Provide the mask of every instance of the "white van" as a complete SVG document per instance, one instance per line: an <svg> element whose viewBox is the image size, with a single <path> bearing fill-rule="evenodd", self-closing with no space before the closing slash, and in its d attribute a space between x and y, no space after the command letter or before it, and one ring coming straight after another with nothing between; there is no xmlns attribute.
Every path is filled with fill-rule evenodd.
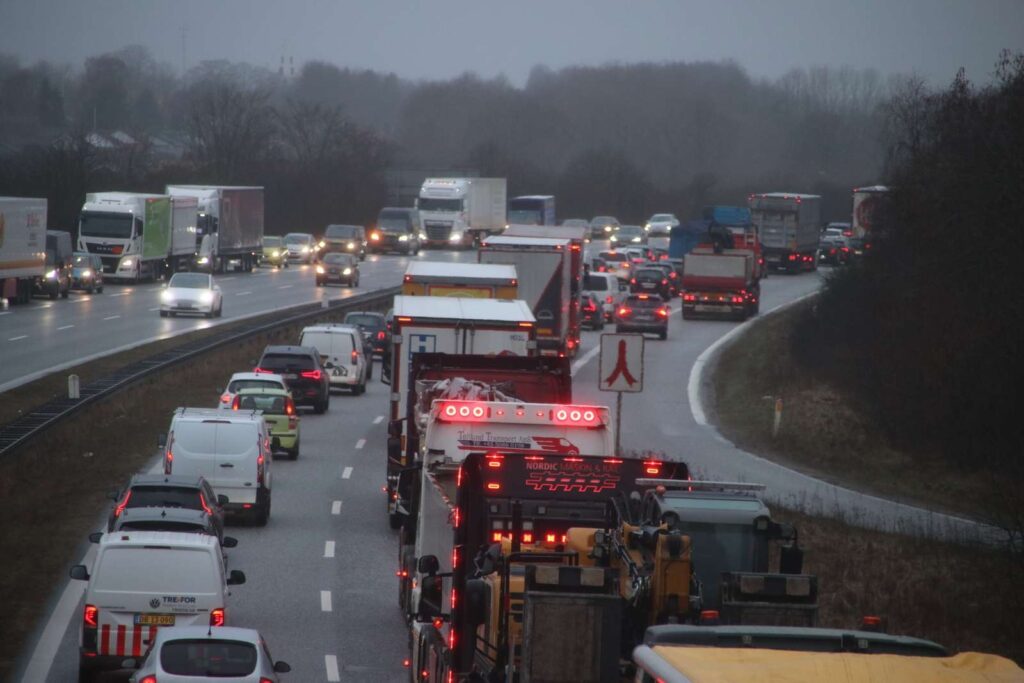
<svg viewBox="0 0 1024 683"><path fill-rule="evenodd" d="M584 285L582 289L585 293L589 293L594 297L595 301L600 303L606 322L611 322L615 309L628 294L629 288L614 273L598 273L590 272L585 276Z"/></svg>
<svg viewBox="0 0 1024 683"><path fill-rule="evenodd" d="M166 439L160 444L164 451L164 474L201 475L208 481L218 496L225 495L229 501L222 506L226 512L252 515L259 526L265 525L270 515L272 479L271 474L271 438L261 411L223 411L218 409L178 408L174 414Z"/></svg>
<svg viewBox="0 0 1024 683"><path fill-rule="evenodd" d="M321 362L327 373L331 389L348 388L356 395L364 393L372 366L365 353L362 333L358 326L328 323L305 327L301 334L299 346L316 348L321 357Z"/></svg>
<svg viewBox="0 0 1024 683"><path fill-rule="evenodd" d="M228 586L244 584L246 576L239 570L226 571L219 542L214 535L158 531L106 533L99 541L91 571L84 565L73 566L70 572L71 578L88 581L79 633L79 681L92 681L99 671L122 669L122 660L143 655L154 640L158 628L166 626L209 625L218 626L226 624Z"/></svg>

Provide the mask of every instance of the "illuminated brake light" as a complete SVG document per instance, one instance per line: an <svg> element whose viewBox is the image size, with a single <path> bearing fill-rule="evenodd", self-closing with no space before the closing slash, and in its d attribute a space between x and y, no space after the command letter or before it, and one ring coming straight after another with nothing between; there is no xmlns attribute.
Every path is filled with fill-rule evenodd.
<svg viewBox="0 0 1024 683"><path fill-rule="evenodd" d="M285 403L285 414L291 417L296 416L296 409L294 401L291 397L287 397ZM291 421L289 423L291 426Z"/></svg>
<svg viewBox="0 0 1024 683"><path fill-rule="evenodd" d="M649 475L660 475L663 463L659 461L648 460L650 461L644 461L643 464L645 473Z"/></svg>
<svg viewBox="0 0 1024 683"><path fill-rule="evenodd" d="M132 494L130 489L126 494L124 499L116 506L114 513L116 518L122 514L128 503Z"/></svg>
<svg viewBox="0 0 1024 683"><path fill-rule="evenodd" d="M255 367L253 371L254 373L259 374L273 374L273 371L259 367Z"/></svg>
<svg viewBox="0 0 1024 683"><path fill-rule="evenodd" d="M94 605L86 604L83 611L83 621L84 627L93 629L98 628L98 608Z"/></svg>
<svg viewBox="0 0 1024 683"><path fill-rule="evenodd" d="M593 408L584 406L564 406L552 410L550 418L555 424L566 424L588 426L595 426L601 423L599 412Z"/></svg>
<svg viewBox="0 0 1024 683"><path fill-rule="evenodd" d="M533 534L529 532L523 533L522 540L525 543L532 544L533 542Z"/></svg>
<svg viewBox="0 0 1024 683"><path fill-rule="evenodd" d="M319 380L321 379L322 375L321 371L318 369L311 371L305 371L301 372L301 376L304 378Z"/></svg>
<svg viewBox="0 0 1024 683"><path fill-rule="evenodd" d="M240 407L240 396L236 395L232 401L231 410L238 411Z"/></svg>
<svg viewBox="0 0 1024 683"><path fill-rule="evenodd" d="M626 307L620 307L618 310L618 315L623 316L629 315L631 313L631 309L630 309Z"/></svg>
<svg viewBox="0 0 1024 683"><path fill-rule="evenodd" d="M491 535L492 542L500 542L502 539L502 532L500 531L494 531Z"/></svg>
<svg viewBox="0 0 1024 683"><path fill-rule="evenodd" d="M224 608L216 608L210 611L210 626L223 626L225 623L225 612Z"/></svg>
<svg viewBox="0 0 1024 683"><path fill-rule="evenodd" d="M616 465L624 463L623 462L623 460L615 458L605 458L603 462L607 464L612 464Z"/></svg>
<svg viewBox="0 0 1024 683"><path fill-rule="evenodd" d="M556 543L557 539L556 534L550 533L549 533L545 535L545 542L550 543Z"/></svg>
<svg viewBox="0 0 1024 683"><path fill-rule="evenodd" d="M229 393L224 393L221 397L221 403L227 404L227 403L231 402L232 398L231 394Z"/></svg>
<svg viewBox="0 0 1024 683"><path fill-rule="evenodd" d="M669 314L669 312L667 308L661 308L657 310L657 314L662 317L666 317L667 318Z"/></svg>
<svg viewBox="0 0 1024 683"><path fill-rule="evenodd" d="M204 496L201 491L199 495L200 498L201 506L205 513L212 516L213 512L207 504Z"/></svg>
<svg viewBox="0 0 1024 683"><path fill-rule="evenodd" d="M686 293L683 296L683 300L687 302L695 302L696 300L696 294Z"/></svg>
<svg viewBox="0 0 1024 683"><path fill-rule="evenodd" d="M496 491L501 489L501 484L496 482L490 482L485 486L489 490Z"/></svg>

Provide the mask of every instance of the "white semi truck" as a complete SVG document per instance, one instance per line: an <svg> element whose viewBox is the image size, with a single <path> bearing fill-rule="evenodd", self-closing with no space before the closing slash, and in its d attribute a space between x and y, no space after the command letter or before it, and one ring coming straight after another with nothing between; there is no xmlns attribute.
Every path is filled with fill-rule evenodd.
<svg viewBox="0 0 1024 683"><path fill-rule="evenodd" d="M189 268L194 254L197 213L197 202L193 199L163 195L120 192L88 193L80 214L77 250L99 255L102 261L105 281L139 282L145 279L156 280L164 275Z"/></svg>
<svg viewBox="0 0 1024 683"><path fill-rule="evenodd" d="M498 233L505 227L506 217L507 183L505 178L427 178L422 185L417 203L426 236L425 246L463 248L479 242L485 235Z"/></svg>
<svg viewBox="0 0 1024 683"><path fill-rule="evenodd" d="M15 303L27 303L32 295L34 285L45 273L47 210L47 200L43 198L0 197L0 300Z"/></svg>
<svg viewBox="0 0 1024 683"><path fill-rule="evenodd" d="M233 262L241 272L251 272L262 254L262 243L264 232L264 187L180 185L171 185L166 188L167 194L176 197L192 197L198 202L198 223L194 237L195 267L208 272L224 272Z"/></svg>
<svg viewBox="0 0 1024 683"><path fill-rule="evenodd" d="M821 223L821 197L816 195L782 192L749 195L749 204L752 223L758 235L766 267L780 269L791 273L817 269L819 243Z"/></svg>

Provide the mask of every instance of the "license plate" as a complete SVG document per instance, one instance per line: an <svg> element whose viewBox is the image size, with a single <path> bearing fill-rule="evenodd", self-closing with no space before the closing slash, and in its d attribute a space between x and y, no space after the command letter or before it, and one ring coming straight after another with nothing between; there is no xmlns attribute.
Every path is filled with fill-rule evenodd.
<svg viewBox="0 0 1024 683"><path fill-rule="evenodd" d="M780 261L780 257L776 256L768 256L767 258L766 256L766 261L770 263L777 263Z"/></svg>
<svg viewBox="0 0 1024 683"><path fill-rule="evenodd" d="M298 378L298 374L284 374L283 377L286 380L294 380Z"/></svg>
<svg viewBox="0 0 1024 683"><path fill-rule="evenodd" d="M161 626L174 626L175 622L175 615L171 614L136 614L134 620L136 625Z"/></svg>
<svg viewBox="0 0 1024 683"><path fill-rule="evenodd" d="M654 320L652 316L639 315L635 317L636 322L637 321L649 321Z"/></svg>
<svg viewBox="0 0 1024 683"><path fill-rule="evenodd" d="M714 312L718 310L718 307L709 305L695 305L695 311L700 312Z"/></svg>
<svg viewBox="0 0 1024 683"><path fill-rule="evenodd" d="M643 282L645 283L641 283L641 286L648 289L656 287L654 283Z"/></svg>
<svg viewBox="0 0 1024 683"><path fill-rule="evenodd" d="M342 375L341 371L337 368L335 368L332 373L333 376L337 377L341 377Z"/></svg>

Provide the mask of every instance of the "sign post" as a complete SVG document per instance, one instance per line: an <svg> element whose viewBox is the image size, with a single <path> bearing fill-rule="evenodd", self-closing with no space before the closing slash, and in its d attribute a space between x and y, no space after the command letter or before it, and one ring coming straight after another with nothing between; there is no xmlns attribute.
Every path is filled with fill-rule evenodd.
<svg viewBox="0 0 1024 683"><path fill-rule="evenodd" d="M644 370L644 339L642 334L609 334L601 334L600 343L599 370L599 390L604 391L613 391L617 392L616 410L615 453L620 455L622 396L623 392L637 393L642 391Z"/></svg>

